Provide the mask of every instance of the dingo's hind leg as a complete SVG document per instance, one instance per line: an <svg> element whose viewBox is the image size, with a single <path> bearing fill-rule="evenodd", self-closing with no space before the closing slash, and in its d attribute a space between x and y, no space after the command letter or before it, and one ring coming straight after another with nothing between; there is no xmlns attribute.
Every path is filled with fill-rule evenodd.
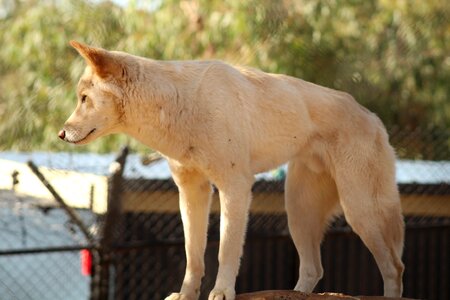
<svg viewBox="0 0 450 300"><path fill-rule="evenodd" d="M305 292L311 292L323 275L323 271L320 254L320 244L328 221L331 216L338 201L336 187L332 178L325 172L318 173L310 169L303 163L299 161L291 161L288 166L285 191L286 199L286 207L288 218L289 230L300 257L299 279L294 289Z"/></svg>
<svg viewBox="0 0 450 300"><path fill-rule="evenodd" d="M364 174L360 171L358 172L347 167L344 171L336 174L336 181L342 207L346 218L353 230L357 233L373 255L382 275L384 283L384 296L391 297L400 297L402 293L402 276L404 267L401 258L403 246L404 234L404 226L399 197L393 178L386 178L390 174L375 173L376 168L368 172L372 174Z"/></svg>

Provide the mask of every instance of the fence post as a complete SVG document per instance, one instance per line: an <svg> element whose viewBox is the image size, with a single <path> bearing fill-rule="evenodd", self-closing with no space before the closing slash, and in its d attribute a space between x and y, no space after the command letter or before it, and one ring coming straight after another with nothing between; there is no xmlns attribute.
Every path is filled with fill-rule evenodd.
<svg viewBox="0 0 450 300"><path fill-rule="evenodd" d="M94 267L91 285L91 300L102 300L109 299L110 293L110 269L112 266L112 245L117 222L121 214L121 203L122 183L123 173L127 155L129 151L128 147L124 147L117 158L110 166L111 175L108 178L107 210L104 217L104 222L101 230L100 241L97 249L94 254Z"/></svg>
<svg viewBox="0 0 450 300"><path fill-rule="evenodd" d="M85 237L88 242L93 243L93 238L90 233L88 229L85 225L82 220L73 208L67 205L62 197L58 194L54 188L48 181L35 164L31 160L27 162L28 166L37 177L52 195L58 203L64 210L68 215L71 220L80 230Z"/></svg>

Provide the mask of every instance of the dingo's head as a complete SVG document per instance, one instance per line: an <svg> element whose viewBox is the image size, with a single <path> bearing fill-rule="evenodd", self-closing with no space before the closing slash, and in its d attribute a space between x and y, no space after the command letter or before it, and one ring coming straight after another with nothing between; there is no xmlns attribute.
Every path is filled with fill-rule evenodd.
<svg viewBox="0 0 450 300"><path fill-rule="evenodd" d="M101 49L84 45L75 41L71 41L70 43L86 61L87 66L78 84L77 91L78 102L75 110L66 122L63 128L58 135L63 140L75 144L85 144L99 137L118 131L122 122L121 118L123 114L123 90L119 87L125 70L121 63L119 54Z"/></svg>

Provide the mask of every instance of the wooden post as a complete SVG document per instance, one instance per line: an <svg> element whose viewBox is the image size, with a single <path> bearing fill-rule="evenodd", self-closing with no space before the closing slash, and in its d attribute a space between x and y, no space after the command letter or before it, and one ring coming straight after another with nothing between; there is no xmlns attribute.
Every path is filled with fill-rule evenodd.
<svg viewBox="0 0 450 300"><path fill-rule="evenodd" d="M31 161L28 161L27 164L32 171L38 178L53 196L58 203L64 210L68 215L71 220L80 230L87 240L91 243L93 242L93 238L81 219L76 212L72 207L68 206L60 195L56 191L53 187L39 170L37 166Z"/></svg>
<svg viewBox="0 0 450 300"><path fill-rule="evenodd" d="M117 222L121 214L121 208L122 178L127 155L129 151L127 147L124 147L115 161L110 166L111 173L108 179L108 186L107 209L104 219L101 231L100 241L96 255L94 255L94 267L91 285L91 300L104 300L110 298L110 269L113 265L112 262L112 245L114 238L114 232L116 228Z"/></svg>
<svg viewBox="0 0 450 300"><path fill-rule="evenodd" d="M351 296L338 293L322 293L318 294L310 293L305 293L296 291L288 290L283 291L281 290L277 291L273 291L263 291L257 292L238 295L236 296L236 300L279 300L283 299L290 300L402 300L400 299L407 300L407 298L388 298L380 296Z"/></svg>

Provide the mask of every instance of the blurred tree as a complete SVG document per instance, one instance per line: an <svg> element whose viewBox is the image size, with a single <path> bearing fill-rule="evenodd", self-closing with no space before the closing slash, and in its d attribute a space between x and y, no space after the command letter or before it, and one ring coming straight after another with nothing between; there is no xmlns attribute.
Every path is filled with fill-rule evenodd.
<svg viewBox="0 0 450 300"><path fill-rule="evenodd" d="M0 4L0 131L0 149L16 149L67 150L69 146L57 140L56 133L75 106L75 86L85 64L68 45L68 40L75 39L110 49L117 49L157 59L222 59L231 63L254 66L270 72L286 73L309 81L350 92L360 102L379 115L388 127L398 126L402 128L438 128L447 133L450 125L450 39L449 6L445 1L435 0L378 0L367 1L345 0L305 0L263 1L175 0L151 1L143 9L139 1L132 1L124 8L111 2L12 0L2 0ZM113 136L96 142L78 150L111 151L129 139L123 136Z"/></svg>

